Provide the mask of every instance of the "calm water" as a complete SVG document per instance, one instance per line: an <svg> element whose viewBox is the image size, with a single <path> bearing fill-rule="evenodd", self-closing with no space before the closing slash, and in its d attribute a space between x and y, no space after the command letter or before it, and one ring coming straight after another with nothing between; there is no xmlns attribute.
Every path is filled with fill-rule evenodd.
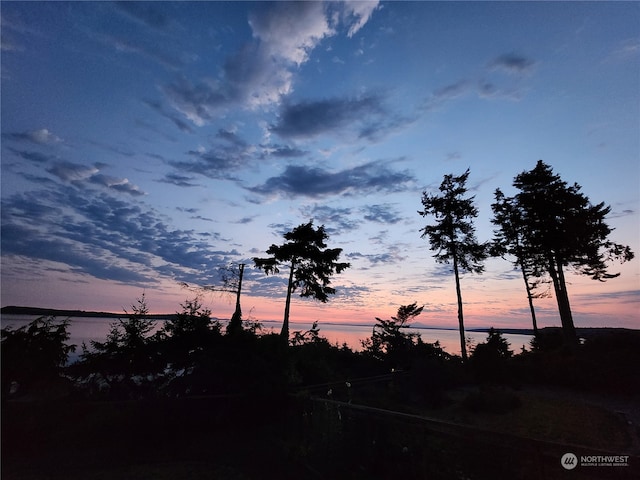
<svg viewBox="0 0 640 480"><path fill-rule="evenodd" d="M111 324L118 320L114 318L87 317L72 317L70 321L70 339L68 343L78 345L74 357L81 353L81 346L83 342L90 346L90 340L104 341L110 329ZM319 324L320 335L326 338L331 343L341 345L345 343L353 350L362 350L361 340L371 337L373 325ZM407 331L419 333L423 341L431 343L438 340L447 353L460 355L459 334L457 330L410 328ZM18 328L34 320L38 316L20 315L1 315L0 320L3 329L8 326ZM504 334L512 349L515 353L519 353L523 344L528 350L531 335ZM262 326L265 333L273 332L278 333L281 327L281 321L262 321ZM473 345L485 341L487 334L482 332L466 332L467 336L471 337ZM290 332L310 330L312 323L290 323ZM164 320L155 321L157 330L163 326Z"/></svg>

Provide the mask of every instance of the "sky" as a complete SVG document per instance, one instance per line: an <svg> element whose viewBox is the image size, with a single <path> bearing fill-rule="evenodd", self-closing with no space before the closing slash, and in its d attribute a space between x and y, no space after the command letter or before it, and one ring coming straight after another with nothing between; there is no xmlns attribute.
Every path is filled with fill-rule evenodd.
<svg viewBox="0 0 640 480"><path fill-rule="evenodd" d="M640 252L640 3L634 2L51 2L1 2L1 227L1 304L121 312L144 293L152 313L171 313L195 293L180 286L219 285L218 267L246 262L242 301L244 318L260 320L282 319L288 270L270 277L253 267L252 257L264 257L270 245L283 243L282 234L307 221L326 226L329 247L343 249L340 259L352 266L331 281L337 293L325 304L294 296L290 321L370 323L394 315L399 306L417 302L425 307L418 324L456 328L456 295L451 265L437 264L420 230L431 220L420 216L422 192L436 193L444 175L471 171L467 185L480 215L474 220L480 242L492 239L491 205L496 187L511 195L513 178L542 160L571 185L576 181L594 204L604 201L613 208L606 221L614 230L609 238ZM482 275L464 274L461 281L467 327L531 327L523 279L507 259L490 259ZM610 266L622 275L604 283L567 273L568 289L576 326L640 327L640 260ZM214 316L229 318L236 304L233 295L208 292L201 299ZM560 325L554 297L536 299L539 326Z"/></svg>

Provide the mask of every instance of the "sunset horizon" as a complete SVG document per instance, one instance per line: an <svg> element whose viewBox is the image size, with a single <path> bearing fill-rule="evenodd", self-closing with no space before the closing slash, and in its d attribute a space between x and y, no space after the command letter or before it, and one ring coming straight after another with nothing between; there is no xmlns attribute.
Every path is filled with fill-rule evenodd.
<svg viewBox="0 0 640 480"><path fill-rule="evenodd" d="M493 240L492 207L496 189L514 196L513 179L542 160L569 185L577 184L592 203L612 206L605 222L613 229L608 239L640 254L640 75L640 4L621 2L368 2L2 2L2 149L1 305L123 313L144 293L151 314L180 312L180 304L198 295L214 317L231 318L236 295L196 290L208 284L221 288L220 268L246 264L241 300L243 319L282 321L289 269L267 276L252 262L293 228L310 220L326 227L328 247L342 249L339 260L352 266L330 280L337 293L324 304L292 294L291 322L371 323L394 316L400 306L414 303L425 307L416 324L458 329L456 289L451 265L436 262L421 229L434 220L419 216L423 192L436 193L445 175L470 171L467 187L480 214L473 221L480 243ZM576 327L640 328L640 261L608 264L609 273L621 275L600 283L565 267L569 301ZM532 322L522 274L508 258L487 258L484 273L461 275L465 328L531 328ZM534 300L539 327L561 326L552 284L536 290L545 296Z"/></svg>

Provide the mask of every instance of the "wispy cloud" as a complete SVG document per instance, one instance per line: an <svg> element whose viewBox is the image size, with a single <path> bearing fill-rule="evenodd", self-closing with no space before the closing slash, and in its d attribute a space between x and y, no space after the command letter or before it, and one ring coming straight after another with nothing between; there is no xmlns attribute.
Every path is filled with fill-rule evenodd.
<svg viewBox="0 0 640 480"><path fill-rule="evenodd" d="M133 54L151 61L171 70L177 70L183 68L188 60L175 53L172 53L170 49L164 45L160 45L149 42L144 42L139 39L134 40L126 38L122 36L93 34L94 38L109 46L118 52L123 53Z"/></svg>
<svg viewBox="0 0 640 480"><path fill-rule="evenodd" d="M316 204L299 209L303 217L314 219L315 223L325 225L327 232L331 235L352 231L357 229L361 222L351 218L352 209L343 207L334 207L327 205L321 205Z"/></svg>
<svg viewBox="0 0 640 480"><path fill-rule="evenodd" d="M187 153L188 158L183 160L170 161L169 164L179 171L173 174L173 180L177 179L187 172L215 179L230 179L235 180L234 173L249 166L256 159L256 148L248 144L234 133L220 129L215 138L215 143L208 149L203 147L196 150L192 150ZM167 177L166 182L178 184Z"/></svg>
<svg viewBox="0 0 640 480"><path fill-rule="evenodd" d="M425 99L421 108L422 112L429 112L443 107L450 102L468 97L475 94L479 98L487 100L501 100L499 99L518 101L522 99L526 93L519 81L523 77L532 74L537 66L537 62L524 56L513 53L498 55L487 64L476 80L464 79L446 85L436 89ZM513 80L505 80L503 75L498 78L488 79L487 77L496 77L491 72L505 72L511 77L518 77Z"/></svg>
<svg viewBox="0 0 640 480"><path fill-rule="evenodd" d="M90 196L83 190L61 186L55 190L44 190L14 195L2 201L2 254L21 256L65 264L75 272L103 279L129 283L156 283L160 275L193 283L206 283L211 265L224 264L237 252L215 252L210 244L202 240L197 232L170 228L158 213L139 204L132 204L107 193Z"/></svg>
<svg viewBox="0 0 640 480"><path fill-rule="evenodd" d="M406 171L400 172L389 169L383 161L372 161L359 166L335 172L331 172L318 167L302 166L288 166L281 175L269 178L264 184L249 188L251 192L262 195L291 197L304 196L316 198L339 194L364 194L383 191L388 192L397 192L406 190L415 180L414 176Z"/></svg>
<svg viewBox="0 0 640 480"><path fill-rule="evenodd" d="M275 144L271 145L265 144L266 145L259 145L263 152L262 156L264 157L289 158L295 158L302 157L308 154L309 152L292 146L286 145Z"/></svg>
<svg viewBox="0 0 640 480"><path fill-rule="evenodd" d="M360 209L364 219L375 223L388 224L395 224L400 222L403 218L398 210L391 204L385 203L387 204L376 204L364 206Z"/></svg>
<svg viewBox="0 0 640 480"><path fill-rule="evenodd" d="M170 27L171 21L167 14L161 10L161 3L149 2L116 1L114 4L120 11L130 18L149 27L160 30L166 30Z"/></svg>
<svg viewBox="0 0 640 480"><path fill-rule="evenodd" d="M372 127L380 123L386 117L387 113L382 105L381 98L377 96L366 96L361 98L353 99L340 98L324 100L303 102L285 105L280 113L278 123L271 126L270 131L284 138L299 139L309 139L322 134L342 134L345 128L355 129L357 136L373 135Z"/></svg>
<svg viewBox="0 0 640 480"><path fill-rule="evenodd" d="M366 254L359 252L352 252L347 254L347 258L350 260L356 260L363 259L374 265L383 264L395 264L406 260L407 255L402 253L402 248L398 245L389 245L386 252L382 253L376 253Z"/></svg>
<svg viewBox="0 0 640 480"><path fill-rule="evenodd" d="M40 152L34 151L20 150L9 147L8 150L20 157L26 160L36 163L45 163L57 160L58 157L50 154L45 154Z"/></svg>
<svg viewBox="0 0 640 480"><path fill-rule="evenodd" d="M157 181L164 183L172 184L180 187L195 187L200 185L194 181L196 179L192 176L182 175L178 173L173 172L167 174L162 178Z"/></svg>
<svg viewBox="0 0 640 480"><path fill-rule="evenodd" d="M531 59L516 53L507 53L499 56L492 60L488 65L489 69L500 70L509 74L520 75L530 74L536 66L536 62Z"/></svg>
<svg viewBox="0 0 640 480"><path fill-rule="evenodd" d="M148 100L143 100L143 103L158 113L162 116L169 120L183 132L190 133L194 132L193 128L186 122L181 118L175 114L171 112L167 112L163 107L160 102Z"/></svg>
<svg viewBox="0 0 640 480"><path fill-rule="evenodd" d="M604 61L624 61L632 59L638 57L640 54L640 40L637 38L632 38L623 41L618 44L614 49L607 57Z"/></svg>
<svg viewBox="0 0 640 480"><path fill-rule="evenodd" d="M24 141L42 145L51 145L61 143L62 139L51 132L46 128L36 130L23 132L7 133L3 135L6 139L20 141Z"/></svg>
<svg viewBox="0 0 640 480"><path fill-rule="evenodd" d="M8 19L6 9L0 16L0 50L7 52L21 52L25 50L24 43L17 39L17 37L28 36L34 36L41 37L42 33L26 23L18 16L12 16Z"/></svg>
<svg viewBox="0 0 640 480"><path fill-rule="evenodd" d="M89 166L66 161L58 161L46 170L64 182L71 183L79 187L85 187L89 184L98 185L121 193L125 193L134 196L141 196L145 194L139 187L133 184L127 178L121 178L105 175L100 172L102 165L96 164Z"/></svg>

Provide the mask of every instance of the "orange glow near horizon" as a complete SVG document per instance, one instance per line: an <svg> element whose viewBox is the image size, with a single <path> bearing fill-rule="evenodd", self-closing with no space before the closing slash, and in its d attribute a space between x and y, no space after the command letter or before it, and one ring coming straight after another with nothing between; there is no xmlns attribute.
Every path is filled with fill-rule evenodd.
<svg viewBox="0 0 640 480"><path fill-rule="evenodd" d="M418 324L437 327L457 328L458 324L455 291L452 280L445 280L438 288L412 294L394 295L389 288L377 294L368 292L354 299L341 295L340 286L335 285L339 293L324 304L294 295L292 299L290 322L322 322L373 325L377 317L388 319L395 315L399 306L417 301L419 305L425 305L423 313L415 320ZM34 282L3 284L3 290L22 301L13 303L19 306L124 313L144 292L151 313L158 314L174 313L181 310L180 304L194 297L195 293L170 282L145 288L114 284L100 280L89 283L50 281L45 292L36 291ZM615 327L640 328L637 277L633 272L625 272L629 275L601 283L573 275L568 278L570 299L575 325L579 327ZM462 280L465 328L531 328L531 317L522 282L489 280L471 276ZM241 304L244 318L259 321L283 321L285 290L280 299L243 294ZM211 310L212 316L223 319L230 318L235 308L235 295L205 292L201 299L203 306ZM560 325L555 297L534 299L539 327ZM73 288L73 296L69 295L69 288ZM22 297L15 292L24 292Z"/></svg>

